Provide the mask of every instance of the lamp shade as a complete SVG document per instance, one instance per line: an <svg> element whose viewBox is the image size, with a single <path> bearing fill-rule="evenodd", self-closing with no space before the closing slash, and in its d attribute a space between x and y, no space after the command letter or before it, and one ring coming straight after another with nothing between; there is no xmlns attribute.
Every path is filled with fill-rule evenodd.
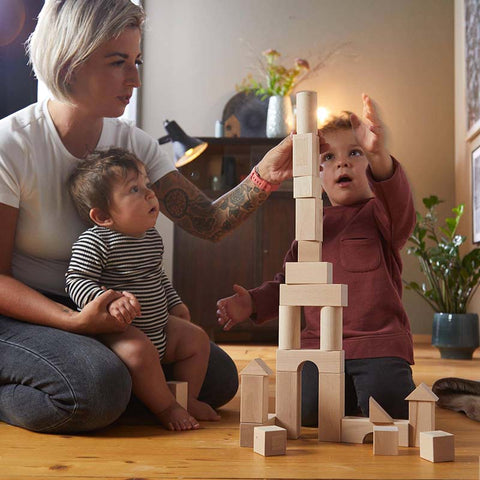
<svg viewBox="0 0 480 480"><path fill-rule="evenodd" d="M188 136L178 124L174 121L164 120L164 127L168 134L168 135L159 139L159 143L162 144L171 141L173 145L173 150L177 167L183 166L196 158L207 148L208 144L200 139Z"/></svg>

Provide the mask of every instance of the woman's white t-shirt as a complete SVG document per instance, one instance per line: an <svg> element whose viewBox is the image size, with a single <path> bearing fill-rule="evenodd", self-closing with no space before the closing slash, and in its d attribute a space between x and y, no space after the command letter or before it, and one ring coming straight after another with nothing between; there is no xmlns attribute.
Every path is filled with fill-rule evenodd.
<svg viewBox="0 0 480 480"><path fill-rule="evenodd" d="M70 258L72 245L86 228L79 218L66 187L66 182L73 168L79 160L67 151L58 134L48 111L46 101L29 106L5 118L0 121L0 202L19 209L12 263L13 277L34 288L46 292L65 295L65 275ZM103 122L103 130L96 149L105 149L112 147L124 148L134 153L145 165L152 184L176 167L160 148L157 141L141 130L119 119L107 118Z"/></svg>

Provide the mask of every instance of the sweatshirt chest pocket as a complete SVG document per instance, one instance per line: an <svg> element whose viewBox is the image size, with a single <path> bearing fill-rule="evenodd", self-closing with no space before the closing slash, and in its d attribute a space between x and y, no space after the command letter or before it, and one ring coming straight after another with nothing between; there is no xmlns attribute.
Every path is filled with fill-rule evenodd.
<svg viewBox="0 0 480 480"><path fill-rule="evenodd" d="M340 257L340 261L342 266L346 271L358 273L366 272L374 270L380 266L381 258L381 250L379 242L377 239L365 238L345 238L341 240Z"/></svg>

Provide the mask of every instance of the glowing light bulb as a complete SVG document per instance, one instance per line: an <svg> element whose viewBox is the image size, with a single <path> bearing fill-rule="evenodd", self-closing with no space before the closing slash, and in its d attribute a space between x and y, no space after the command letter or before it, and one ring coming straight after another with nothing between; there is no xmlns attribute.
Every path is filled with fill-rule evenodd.
<svg viewBox="0 0 480 480"><path fill-rule="evenodd" d="M317 121L318 127L321 127L327 121L330 116L330 111L325 107L321 106L317 108Z"/></svg>

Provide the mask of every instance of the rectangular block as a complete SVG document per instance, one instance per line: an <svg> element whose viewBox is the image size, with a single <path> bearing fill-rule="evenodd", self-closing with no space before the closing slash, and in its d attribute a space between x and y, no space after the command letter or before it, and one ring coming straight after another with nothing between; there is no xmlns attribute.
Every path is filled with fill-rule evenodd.
<svg viewBox="0 0 480 480"><path fill-rule="evenodd" d="M344 417L345 381L345 377L344 373L320 373L319 378L319 392L318 415L318 441L340 442L341 438L342 418ZM337 352L327 352L330 353L339 353Z"/></svg>
<svg viewBox="0 0 480 480"><path fill-rule="evenodd" d="M333 268L331 263L327 262L286 262L285 267L285 284L332 284Z"/></svg>
<svg viewBox="0 0 480 480"><path fill-rule="evenodd" d="M294 177L293 184L293 198L321 198L323 189L322 188L321 180L319 176L313 176L309 175L305 176Z"/></svg>
<svg viewBox="0 0 480 480"><path fill-rule="evenodd" d="M343 284L316 284L292 285L280 284L280 305L307 306L348 306L348 286Z"/></svg>
<svg viewBox="0 0 480 480"><path fill-rule="evenodd" d="M319 198L297 198L295 202L296 218L295 222L296 232L296 239L299 240L322 241L323 235L323 201Z"/></svg>
<svg viewBox="0 0 480 480"><path fill-rule="evenodd" d="M255 423L262 424L266 422L268 418L268 394L269 396L268 386L269 380L268 376L243 375L241 384L240 423Z"/></svg>
<svg viewBox="0 0 480 480"><path fill-rule="evenodd" d="M316 241L298 240L297 244L298 250L298 262L320 262L322 259L322 242Z"/></svg>
<svg viewBox="0 0 480 480"><path fill-rule="evenodd" d="M386 426L374 425L373 430L373 451L374 455L384 455L388 456L393 455L398 455L399 432L397 426Z"/></svg>
<svg viewBox="0 0 480 480"><path fill-rule="evenodd" d="M316 349L301 349L299 350L277 350L276 359L276 365L277 371L288 372L296 372L299 366L306 361L309 361L313 363L317 366L319 373L344 373L344 351L323 351Z"/></svg>
<svg viewBox="0 0 480 480"><path fill-rule="evenodd" d="M440 430L435 431L420 432L420 456L425 459L431 462L446 462L455 460L454 435Z"/></svg>
<svg viewBox="0 0 480 480"><path fill-rule="evenodd" d="M275 414L268 414L268 418L267 422L262 424L254 423L240 423L239 442L241 447L248 447L253 448L254 438L254 428L260 426L266 426L275 425L276 418Z"/></svg>
<svg viewBox="0 0 480 480"><path fill-rule="evenodd" d="M318 135L311 133L306 133L302 134L297 134L293 135L293 177L306 176L319 176L319 167L320 163L319 154L319 140Z"/></svg>
<svg viewBox="0 0 480 480"><path fill-rule="evenodd" d="M276 423L280 426L286 428L288 438L296 439L300 436L301 428L301 376L295 372L282 372L277 370L276 375L276 389L275 410L277 419Z"/></svg>
<svg viewBox="0 0 480 480"><path fill-rule="evenodd" d="M254 447L253 445L254 452L266 456L284 455L286 453L287 435L286 429L278 426L263 426L254 428Z"/></svg>
<svg viewBox="0 0 480 480"><path fill-rule="evenodd" d="M188 382L182 381L167 381L167 385L175 398L178 404L182 406L183 408L187 409L188 403Z"/></svg>

